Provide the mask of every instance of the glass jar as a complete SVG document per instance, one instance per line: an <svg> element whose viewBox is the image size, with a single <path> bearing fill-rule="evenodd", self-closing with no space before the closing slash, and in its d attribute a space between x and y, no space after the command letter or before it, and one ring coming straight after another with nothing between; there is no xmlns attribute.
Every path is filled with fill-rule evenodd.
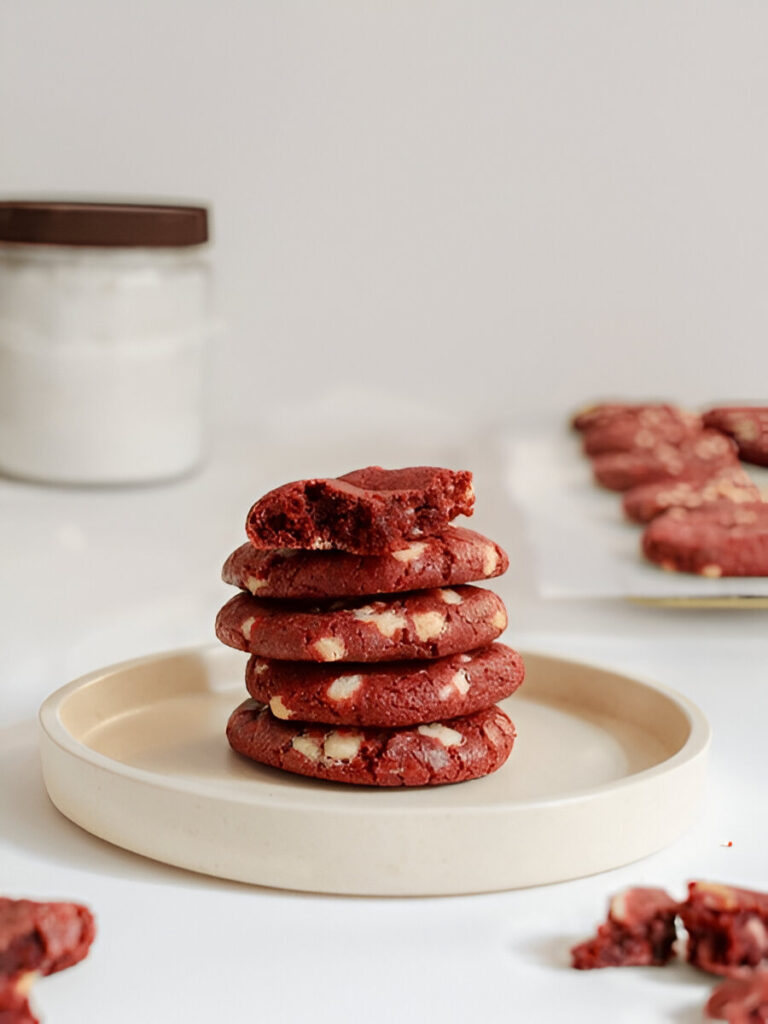
<svg viewBox="0 0 768 1024"><path fill-rule="evenodd" d="M0 470L12 476L68 484L104 484L152 481L180 475L195 467L202 457L204 356L212 324L210 274L205 256L208 233L206 208L127 204L1 202L0 207Z"/></svg>

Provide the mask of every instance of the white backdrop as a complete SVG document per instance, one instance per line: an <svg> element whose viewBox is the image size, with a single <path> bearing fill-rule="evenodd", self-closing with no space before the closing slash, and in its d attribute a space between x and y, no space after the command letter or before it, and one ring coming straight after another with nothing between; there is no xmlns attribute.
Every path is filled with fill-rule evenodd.
<svg viewBox="0 0 768 1024"><path fill-rule="evenodd" d="M1 0L0 16L0 188L6 196L45 191L205 198L214 204L220 308L229 328L216 342L215 391L218 410L264 421L321 397L326 407L353 408L359 386L392 398L406 411L424 403L457 421L555 414L600 392L669 394L693 402L740 396L765 399L768 376L768 5L762 0L261 0Z"/></svg>

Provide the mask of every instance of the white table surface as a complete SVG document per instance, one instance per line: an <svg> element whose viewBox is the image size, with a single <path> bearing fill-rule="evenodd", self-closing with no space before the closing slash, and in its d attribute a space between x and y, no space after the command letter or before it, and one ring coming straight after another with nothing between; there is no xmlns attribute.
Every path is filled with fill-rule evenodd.
<svg viewBox="0 0 768 1024"><path fill-rule="evenodd" d="M317 441L286 446L240 432L237 443L221 436L203 473L175 484L135 489L58 489L0 480L0 570L3 582L0 611L0 877L6 895L85 901L98 915L99 937L84 964L39 983L35 1005L49 1024L133 1024L137 1021L387 1022L593 1022L697 1022L712 981L685 967L574 972L567 966L569 946L592 932L612 892L633 884L659 884L681 895L687 879L697 876L768 889L768 817L765 813L768 703L768 615L759 611L690 611L637 607L621 601L545 602L536 598L517 517L503 495L500 454L478 442L415 446L406 439L339 441L331 453ZM708 800L699 824L670 848L633 865L594 877L534 889L467 897L412 899L338 898L255 888L190 874L117 849L77 828L52 808L43 787L37 754L36 709L48 693L86 671L133 656L211 639L214 614L229 592L218 580L220 563L241 540L245 511L256 496L285 479L338 472L366 462L404 464L439 459L448 464L464 463L477 473L478 510L472 525L496 537L512 555L511 571L496 584L511 611L507 643L599 663L659 680L697 701L715 727Z"/></svg>

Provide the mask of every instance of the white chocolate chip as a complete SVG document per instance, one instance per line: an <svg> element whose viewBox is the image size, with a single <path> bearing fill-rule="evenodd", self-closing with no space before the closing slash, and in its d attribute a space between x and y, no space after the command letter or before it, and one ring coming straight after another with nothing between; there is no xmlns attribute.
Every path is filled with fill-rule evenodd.
<svg viewBox="0 0 768 1024"><path fill-rule="evenodd" d="M24 998L28 997L34 984L39 975L39 971L31 970L22 973L17 976L13 987L14 993ZM15 1015L11 1014L12 1018Z"/></svg>
<svg viewBox="0 0 768 1024"><path fill-rule="evenodd" d="M739 441L748 442L756 440L760 433L758 425L752 421L748 420L742 420L733 424L732 430L734 435Z"/></svg>
<svg viewBox="0 0 768 1024"><path fill-rule="evenodd" d="M464 663L468 663L472 661L473 660L471 656L467 654L462 654L459 656L459 660Z"/></svg>
<svg viewBox="0 0 768 1024"><path fill-rule="evenodd" d="M456 693L463 696L467 693L470 687L470 682L466 671L462 669L457 671L449 682L441 688L438 695L441 700L446 701Z"/></svg>
<svg viewBox="0 0 768 1024"><path fill-rule="evenodd" d="M470 682L466 670L460 669L454 675L451 681L451 684L459 694L464 695L467 693L470 687Z"/></svg>
<svg viewBox="0 0 768 1024"><path fill-rule="evenodd" d="M255 675L261 675L265 673L268 669L268 665L266 661L262 660L256 660L251 664L253 665L252 670Z"/></svg>
<svg viewBox="0 0 768 1024"><path fill-rule="evenodd" d="M253 594L266 586L267 586L267 581L251 575L247 577L246 583L248 590Z"/></svg>
<svg viewBox="0 0 768 1024"><path fill-rule="evenodd" d="M412 542L405 548L392 552L392 557L401 562L408 563L417 559L422 555L427 546L425 542Z"/></svg>
<svg viewBox="0 0 768 1024"><path fill-rule="evenodd" d="M371 605L366 605L354 611L354 618L359 621L375 625L381 635L387 638L392 638L396 631L407 627L407 620L405 616L398 613L391 609L377 612Z"/></svg>
<svg viewBox="0 0 768 1024"><path fill-rule="evenodd" d="M359 752L363 738L360 733L350 732L345 733L334 731L326 735L323 746L324 756L329 759L336 761L348 761L354 758Z"/></svg>
<svg viewBox="0 0 768 1024"><path fill-rule="evenodd" d="M763 955L768 948L768 930L763 922L758 917L751 917L744 923L743 928L746 933L750 936L753 942Z"/></svg>
<svg viewBox="0 0 768 1024"><path fill-rule="evenodd" d="M446 604L457 605L462 603L463 599L455 590L448 588L442 588L438 592L442 599Z"/></svg>
<svg viewBox="0 0 768 1024"><path fill-rule="evenodd" d="M358 674L338 677L331 683L327 690L327 696L334 701L339 701L350 697L359 689L363 681L362 675Z"/></svg>
<svg viewBox="0 0 768 1024"><path fill-rule="evenodd" d="M703 576L711 578L718 578L722 576L722 569L719 565L713 564L709 564L702 567L699 573Z"/></svg>
<svg viewBox="0 0 768 1024"><path fill-rule="evenodd" d="M498 609L491 620L492 627L502 630L506 629L508 622L506 612L504 609Z"/></svg>
<svg viewBox="0 0 768 1024"><path fill-rule="evenodd" d="M346 653L346 647L343 640L331 637L325 637L316 641L312 644L313 648L319 653L322 661L328 662L341 660Z"/></svg>
<svg viewBox="0 0 768 1024"><path fill-rule="evenodd" d="M292 748L312 762L320 761L321 751L319 744L314 740L309 737L302 735L293 737L291 744Z"/></svg>
<svg viewBox="0 0 768 1024"><path fill-rule="evenodd" d="M499 559L498 553L496 549L493 545L489 544L485 546L483 558L483 573L487 576L492 575L498 567Z"/></svg>
<svg viewBox="0 0 768 1024"><path fill-rule="evenodd" d="M272 697L269 702L270 712L277 718L284 720L290 719L292 717L292 713L283 702L281 696L277 695Z"/></svg>
<svg viewBox="0 0 768 1024"><path fill-rule="evenodd" d="M706 895L713 896L720 908L725 910L734 909L738 906L738 901L733 891L730 887L717 883L701 882L696 884L696 889L699 893L703 892Z"/></svg>
<svg viewBox="0 0 768 1024"><path fill-rule="evenodd" d="M246 640L250 640L252 630L256 620L255 617L251 616L245 620L242 624L242 632Z"/></svg>
<svg viewBox="0 0 768 1024"><path fill-rule="evenodd" d="M440 723L433 723L426 725L420 725L417 730L419 734L437 740L442 746L447 747L463 744L464 739L463 734Z"/></svg>
<svg viewBox="0 0 768 1024"><path fill-rule="evenodd" d="M623 922L626 918L626 893L622 892L614 895L610 902L609 916L615 921L619 923Z"/></svg>
<svg viewBox="0 0 768 1024"><path fill-rule="evenodd" d="M423 642L437 638L443 632L446 622L445 614L439 611L430 611L422 613L416 613L412 615L413 623L418 639Z"/></svg>

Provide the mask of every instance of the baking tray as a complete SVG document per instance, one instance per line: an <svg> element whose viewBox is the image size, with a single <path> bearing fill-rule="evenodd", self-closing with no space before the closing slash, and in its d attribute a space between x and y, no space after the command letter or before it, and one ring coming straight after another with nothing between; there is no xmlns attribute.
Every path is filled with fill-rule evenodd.
<svg viewBox="0 0 768 1024"><path fill-rule="evenodd" d="M244 697L244 655L219 645L168 652L106 668L64 686L46 700L40 711L42 767L48 794L62 813L92 834L136 853L191 870L248 883L327 893L383 895L428 895L469 893L549 883L606 870L642 857L674 841L694 821L702 798L710 731L704 715L687 699L657 684L548 655L524 652L528 675L522 690L502 704L516 723L519 736L508 763L491 777L453 785L394 790L329 783L277 771L240 758L230 750L223 733L229 713Z"/></svg>
<svg viewBox="0 0 768 1024"><path fill-rule="evenodd" d="M667 572L646 560L641 553L642 526L625 520L621 509L622 494L599 487L593 482L590 460L581 452L580 439L563 430L547 430L505 439L505 485L510 499L520 512L533 563L537 592L544 598L571 599L627 598L646 604L692 608L764 608L768 606L768 577L729 577L711 578L679 572ZM755 483L768 493L768 469L742 464Z"/></svg>

